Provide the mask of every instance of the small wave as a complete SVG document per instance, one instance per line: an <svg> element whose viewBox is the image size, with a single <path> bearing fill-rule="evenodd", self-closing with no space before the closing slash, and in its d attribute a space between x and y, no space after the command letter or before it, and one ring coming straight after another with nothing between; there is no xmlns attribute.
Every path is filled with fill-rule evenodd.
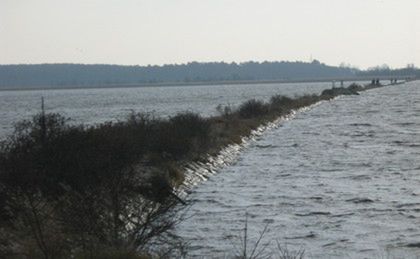
<svg viewBox="0 0 420 259"><path fill-rule="evenodd" d="M391 125L400 126L408 126L417 125L417 123L409 122L406 122L402 123L396 123Z"/></svg>
<svg viewBox="0 0 420 259"><path fill-rule="evenodd" d="M348 162L343 164L347 165L348 167L357 168L368 168L372 167L372 163L368 162L360 162L362 163L356 162ZM362 176L363 177L368 175L358 175L358 177ZM371 179L370 177L367 179Z"/></svg>
<svg viewBox="0 0 420 259"><path fill-rule="evenodd" d="M321 168L320 171L323 172L341 172L345 170L341 168L340 168Z"/></svg>
<svg viewBox="0 0 420 259"><path fill-rule="evenodd" d="M401 141L397 140L398 141L394 141L391 143L398 145L398 146L409 147L420 147L420 143L413 143L405 141Z"/></svg>
<svg viewBox="0 0 420 259"><path fill-rule="evenodd" d="M295 213L296 216L304 217L309 216L316 216L320 215L327 216L332 214L329 212L317 211L313 211L315 212L303 213Z"/></svg>
<svg viewBox="0 0 420 259"><path fill-rule="evenodd" d="M406 247L413 248L420 248L420 242L416 242L418 243L410 243L405 245Z"/></svg>
<svg viewBox="0 0 420 259"><path fill-rule="evenodd" d="M266 148L270 148L277 147L270 144L267 145L256 145L257 148L265 149Z"/></svg>
<svg viewBox="0 0 420 259"><path fill-rule="evenodd" d="M356 204L363 203L371 203L375 202L371 199L367 198L354 198L346 200L346 202L351 202Z"/></svg>
<svg viewBox="0 0 420 259"><path fill-rule="evenodd" d="M407 145L407 147L420 147L420 144L409 144L411 145Z"/></svg>
<svg viewBox="0 0 420 259"><path fill-rule="evenodd" d="M274 219L265 219L264 218L263 223L268 224L273 224L275 222Z"/></svg>
<svg viewBox="0 0 420 259"><path fill-rule="evenodd" d="M341 214L337 214L330 216L336 218L348 216L354 215L354 213L345 213Z"/></svg>
<svg viewBox="0 0 420 259"><path fill-rule="evenodd" d="M317 200L318 201L323 200L323 198L318 196L312 196L314 197L309 197L309 199L313 200Z"/></svg>
<svg viewBox="0 0 420 259"><path fill-rule="evenodd" d="M349 135L352 137L375 137L376 132L374 131L362 132L364 131L355 131Z"/></svg>
<svg viewBox="0 0 420 259"><path fill-rule="evenodd" d="M291 240L296 239L302 239L315 238L317 236L314 232L310 232L309 234L302 236L286 237L284 238L287 239Z"/></svg>
<svg viewBox="0 0 420 259"><path fill-rule="evenodd" d="M396 205L396 208L410 207L415 206L420 206L420 203L404 203L406 204L402 204Z"/></svg>
<svg viewBox="0 0 420 259"><path fill-rule="evenodd" d="M368 249L363 249L359 250L360 253L364 253L376 251L375 249L367 248Z"/></svg>
<svg viewBox="0 0 420 259"><path fill-rule="evenodd" d="M327 247L332 246L336 244L336 242L332 242L330 243L324 244L323 247Z"/></svg>
<svg viewBox="0 0 420 259"><path fill-rule="evenodd" d="M369 110L364 112L367 114L373 114L378 113L381 111L377 110Z"/></svg>
<svg viewBox="0 0 420 259"><path fill-rule="evenodd" d="M349 124L349 126L353 126L357 127L361 126L366 127L372 127L373 125L369 123L351 123L353 124Z"/></svg>
<svg viewBox="0 0 420 259"><path fill-rule="evenodd" d="M310 131L312 132L305 132L301 133L304 135L312 135L319 136L320 134L321 133Z"/></svg>
<svg viewBox="0 0 420 259"><path fill-rule="evenodd" d="M372 178L371 176L367 175L355 175L351 176L345 176L341 178L344 179L349 179L358 181L371 180Z"/></svg>

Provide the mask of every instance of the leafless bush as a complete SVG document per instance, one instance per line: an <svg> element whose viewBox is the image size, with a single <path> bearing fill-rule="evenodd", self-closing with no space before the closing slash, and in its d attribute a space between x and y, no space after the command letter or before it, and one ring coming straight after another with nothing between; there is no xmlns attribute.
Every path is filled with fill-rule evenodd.
<svg viewBox="0 0 420 259"><path fill-rule="evenodd" d="M242 235L236 236L236 240L231 240L235 251L235 258L242 259L250 259L265 258L269 258L269 256L266 252L267 247L269 246L270 242L264 242L264 237L268 230L268 225L267 223L260 233L257 239L254 243L250 243L252 242L249 236L248 229L248 214L246 214L245 219L245 224Z"/></svg>
<svg viewBox="0 0 420 259"><path fill-rule="evenodd" d="M286 246L288 245L281 245L277 240L277 255L279 259L303 259L305 254L305 250L303 249L295 250L291 250Z"/></svg>
<svg viewBox="0 0 420 259"><path fill-rule="evenodd" d="M269 113L269 108L268 104L264 103L265 102L258 100L252 99L245 102L239 106L238 112L240 117L242 118L246 118L246 119L258 117L266 115Z"/></svg>
<svg viewBox="0 0 420 259"><path fill-rule="evenodd" d="M231 105L223 105L219 104L216 108L217 111L219 115L223 117L228 119L229 118L232 116L234 111Z"/></svg>
<svg viewBox="0 0 420 259"><path fill-rule="evenodd" d="M179 243L177 237L170 232L179 221L176 196L170 195L173 188L163 172L161 177L138 163L144 151L136 145L145 140L142 135L154 121L136 118L137 127L133 126L134 118L130 123L104 124L96 128L70 127L65 124L64 119L56 115L41 115L35 117L33 121L27 121L19 125L15 135L1 145L0 154L0 228L9 235L0 235L0 255L12 254L33 257L49 258L66 257L80 253L93 255L94 251L98 251L105 247L118 250L147 253L160 244L168 246ZM149 179L161 179L156 182Z"/></svg>

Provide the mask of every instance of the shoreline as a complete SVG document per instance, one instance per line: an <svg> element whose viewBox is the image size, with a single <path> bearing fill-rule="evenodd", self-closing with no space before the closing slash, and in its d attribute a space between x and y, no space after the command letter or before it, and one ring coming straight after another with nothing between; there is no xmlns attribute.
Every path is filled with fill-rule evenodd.
<svg viewBox="0 0 420 259"><path fill-rule="evenodd" d="M402 217L394 210L404 206L406 212L418 217L407 204L419 203L419 197L410 195L412 190L417 191L416 171L420 165L416 157L418 150L416 128L419 122L416 112L419 108L418 98L419 82L376 89L362 93L358 96L343 96L302 113L279 128L268 132L260 137L241 153L237 160L194 188L189 198L192 204L187 213L193 217L180 226L178 233L191 243L191 256L225 255L232 256L236 250L224 241L235 233L238 237L245 226L244 219L246 213L252 216L252 223L247 225L253 230L254 239L267 223L271 232L264 237L271 248L267 254L275 255L276 240L296 251L303 248L308 258L312 255L317 258L351 255L355 258L372 258L389 248L394 257L415 257L419 242L403 227L395 230L395 226L411 226L414 217ZM364 219L381 221L381 238L377 234L376 227ZM369 251L357 248L364 248L364 239L369 242ZM406 187L406 192L400 192L400 186ZM397 243L394 238L397 234L400 238ZM382 222L383 217L390 220Z"/></svg>
<svg viewBox="0 0 420 259"><path fill-rule="evenodd" d="M372 80L372 77L356 77L354 78L345 78L341 79L333 78L297 79L283 80L250 80L228 81L208 81L186 82L171 82L153 83L131 84L122 84L100 85L88 85L84 86L82 85L66 86L62 87L56 86L42 86L30 87L26 88L21 86L12 87L0 88L0 92L3 91L34 91L57 90L72 90L95 89L102 89L125 88L139 88L162 87L173 87L184 86L188 87L201 86L232 85L239 85L243 84L248 85L256 84L254 85L263 84L286 84L309 83L324 83L331 82L335 81L336 83L341 81L348 82L368 82ZM402 83L409 82L407 80L402 79ZM419 79L412 79L410 81L415 81Z"/></svg>
<svg viewBox="0 0 420 259"><path fill-rule="evenodd" d="M319 101L307 106L301 107L295 110L290 110L288 114L282 115L272 121L264 122L258 127L252 130L249 135L243 136L240 143L236 143L230 144L222 148L218 154L214 155L207 155L204 161L196 162L193 161L183 167L183 170L186 175L185 183L184 181L177 190L178 194L184 197L191 192L193 188L201 182L207 180L212 175L216 174L218 170L233 163L242 150L258 137L267 131L279 127L282 123L291 119L299 112L305 111L326 101L330 101L342 95L356 95L360 92L383 87L389 85L371 85L359 86L359 88L352 87L355 92L351 93L345 91L356 84L353 84L346 88L339 87L337 88L325 89L321 95L328 94L334 97L329 99ZM400 83L390 84L391 85L398 85L405 84L405 82Z"/></svg>
<svg viewBox="0 0 420 259"><path fill-rule="evenodd" d="M49 258L56 247L61 247L61 242L71 243L70 250L60 251L66 254L79 250L83 253L94 250L99 252L104 244L107 248L120 249L120 243L129 249L140 250L142 254L151 254L156 246L155 241L162 238L175 242L171 229L180 219L177 213L180 208L179 204L195 185L228 164L234 161L243 149L258 136L288 120L298 112L343 95L358 95L360 91L382 87L382 85L372 85L364 86L353 84L346 88L325 89L320 95L309 95L293 98L277 95L268 102L250 99L235 109L229 106L218 106L219 115L206 118L191 112L180 113L167 119L155 118L145 114L131 114L127 121L113 123L109 122L93 126L70 126L59 114L41 114L20 125L19 130L0 147L0 229L5 229L12 237L20 235L25 228L29 228L29 235L23 240L22 249L26 250L25 243L36 241L37 248ZM5 237L6 244L15 238L0 236L0 240ZM81 242L86 236L91 240L89 244ZM23 217L29 225L19 225ZM45 206L52 207L52 211L44 212ZM56 240L50 244L42 242L49 239ZM33 208L33 201L43 206ZM63 240L52 234L58 231ZM5 204L12 204L10 211ZM10 243L12 251L16 243ZM144 223L141 218L149 218ZM85 222L79 219L90 219Z"/></svg>
<svg viewBox="0 0 420 259"><path fill-rule="evenodd" d="M208 180L213 175L217 174L219 170L234 163L243 150L250 144L268 131L273 130L281 126L281 124L294 118L296 114L310 109L320 104L324 101L319 102L299 109L290 113L290 114L282 116L272 121L262 125L252 131L249 136L245 136L241 139L241 143L231 144L222 148L218 154L213 156L208 154L204 162L192 162L184 166L182 170L185 172L185 179L181 185L176 190L178 195L183 198L193 191L191 190L203 181Z"/></svg>

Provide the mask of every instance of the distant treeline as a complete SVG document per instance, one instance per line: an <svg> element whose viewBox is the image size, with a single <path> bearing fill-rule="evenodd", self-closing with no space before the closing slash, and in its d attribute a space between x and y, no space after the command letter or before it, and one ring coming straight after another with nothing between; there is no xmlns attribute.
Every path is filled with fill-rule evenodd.
<svg viewBox="0 0 420 259"><path fill-rule="evenodd" d="M330 66L315 60L311 62L257 62L233 63L217 62L205 63L193 62L185 64L172 64L160 66L127 66L99 64L95 65L71 64L46 64L24 65L0 65L0 89L15 88L33 88L52 87L56 88L78 86L140 85L162 83L183 83L231 81L288 80L310 80L345 77L379 75L420 75L420 70L413 67L402 69L392 70L386 67L380 67L364 71L355 68Z"/></svg>
<svg viewBox="0 0 420 259"><path fill-rule="evenodd" d="M22 88L39 87L98 86L133 84L180 83L222 81L265 80L293 80L338 77L349 77L354 76L357 70L350 68L329 66L316 61L310 63L300 62L262 62L228 63L222 62L204 63L192 62L187 64L155 66L136 66L102 65L64 64L11 65L0 65L0 88L13 88L18 87Z"/></svg>

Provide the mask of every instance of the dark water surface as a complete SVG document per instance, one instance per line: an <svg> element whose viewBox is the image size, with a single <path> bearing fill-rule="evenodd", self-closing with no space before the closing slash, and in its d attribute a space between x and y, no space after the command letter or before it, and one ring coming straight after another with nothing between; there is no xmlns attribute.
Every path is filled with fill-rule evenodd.
<svg viewBox="0 0 420 259"><path fill-rule="evenodd" d="M292 249L305 249L307 258L420 258L420 248L411 247L420 244L420 83L416 81L402 85L390 86L364 92L359 96L345 96L321 104L299 114L293 119L283 123L281 127L269 131L247 147L234 164L223 169L207 181L195 187L189 197L193 204L187 214L193 216L179 226L178 233L191 243L191 256L210 258L234 256L235 247L240 248L240 241L232 236L240 235L244 225L245 213L249 213L248 224L251 245L267 223L270 231L265 234L263 242L271 242L266 251L275 250L276 241Z"/></svg>

